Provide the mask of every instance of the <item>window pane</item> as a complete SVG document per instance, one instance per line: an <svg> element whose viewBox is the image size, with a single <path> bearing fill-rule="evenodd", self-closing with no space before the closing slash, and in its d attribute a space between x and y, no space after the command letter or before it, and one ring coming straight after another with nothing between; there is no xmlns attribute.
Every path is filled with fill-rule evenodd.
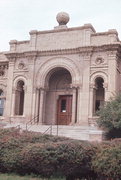
<svg viewBox="0 0 121 180"><path fill-rule="evenodd" d="M4 104L4 99L0 99L0 116L3 116Z"/></svg>
<svg viewBox="0 0 121 180"><path fill-rule="evenodd" d="M65 99L61 101L61 112L66 112L66 100Z"/></svg>
<svg viewBox="0 0 121 180"><path fill-rule="evenodd" d="M2 90L0 88L0 96L3 96L4 94Z"/></svg>

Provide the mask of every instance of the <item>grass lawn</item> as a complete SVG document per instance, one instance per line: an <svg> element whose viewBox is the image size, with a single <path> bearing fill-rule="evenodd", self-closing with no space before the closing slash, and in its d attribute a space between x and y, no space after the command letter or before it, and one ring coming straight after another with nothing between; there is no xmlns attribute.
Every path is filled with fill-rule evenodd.
<svg viewBox="0 0 121 180"><path fill-rule="evenodd" d="M66 179L58 178L59 179L55 178L48 179L44 178L37 178L29 176L20 176L16 175L2 174L0 172L0 180L64 180Z"/></svg>

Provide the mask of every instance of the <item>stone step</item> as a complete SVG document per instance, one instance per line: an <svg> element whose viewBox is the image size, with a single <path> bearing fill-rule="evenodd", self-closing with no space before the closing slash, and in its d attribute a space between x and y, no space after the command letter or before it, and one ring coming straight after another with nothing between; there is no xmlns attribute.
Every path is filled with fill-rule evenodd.
<svg viewBox="0 0 121 180"><path fill-rule="evenodd" d="M97 140L99 139L95 137L97 136L101 137L102 135L102 131L98 130L97 127L83 126L76 125L72 126L73 125L68 126L62 125L55 125L49 126L51 125L43 125L37 124L39 125L32 125L28 126L28 131L39 132L41 132L43 134L49 134L61 136L68 137L73 139L84 140L90 140L90 136L93 136L94 141L95 139ZM4 127L6 128L15 127L17 128L21 128L22 130L26 130L26 124L15 123L13 124L8 124ZM100 142L100 139L99 140Z"/></svg>

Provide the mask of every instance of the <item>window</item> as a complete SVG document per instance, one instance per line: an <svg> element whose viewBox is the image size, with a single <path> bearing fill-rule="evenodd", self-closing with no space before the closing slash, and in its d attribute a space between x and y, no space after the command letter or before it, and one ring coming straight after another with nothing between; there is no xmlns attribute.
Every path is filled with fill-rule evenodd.
<svg viewBox="0 0 121 180"><path fill-rule="evenodd" d="M15 97L15 115L23 115L24 105L24 82L20 80L17 84L16 92Z"/></svg>
<svg viewBox="0 0 121 180"><path fill-rule="evenodd" d="M95 88L93 94L94 92L94 115L96 111L100 110L100 109L104 104L104 97L105 93L103 85L104 81L103 78L100 77L96 78L95 83Z"/></svg>
<svg viewBox="0 0 121 180"><path fill-rule="evenodd" d="M4 109L4 105L5 99L3 90L0 89L0 116L3 116Z"/></svg>
<svg viewBox="0 0 121 180"><path fill-rule="evenodd" d="M61 102L61 112L66 112L66 100L64 98Z"/></svg>

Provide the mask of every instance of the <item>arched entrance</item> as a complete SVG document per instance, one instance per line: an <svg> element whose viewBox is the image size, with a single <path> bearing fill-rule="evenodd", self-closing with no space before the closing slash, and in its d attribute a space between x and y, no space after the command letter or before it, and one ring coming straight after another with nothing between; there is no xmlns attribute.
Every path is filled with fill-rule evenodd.
<svg viewBox="0 0 121 180"><path fill-rule="evenodd" d="M44 110L45 108L44 115L44 124L55 124L64 125L68 125L71 123L72 117L72 95L73 93L71 87L72 82L72 78L70 72L66 69L61 67L57 67L57 68L52 69L48 74L46 78L46 82L45 86L46 90L45 97L45 101Z"/></svg>

